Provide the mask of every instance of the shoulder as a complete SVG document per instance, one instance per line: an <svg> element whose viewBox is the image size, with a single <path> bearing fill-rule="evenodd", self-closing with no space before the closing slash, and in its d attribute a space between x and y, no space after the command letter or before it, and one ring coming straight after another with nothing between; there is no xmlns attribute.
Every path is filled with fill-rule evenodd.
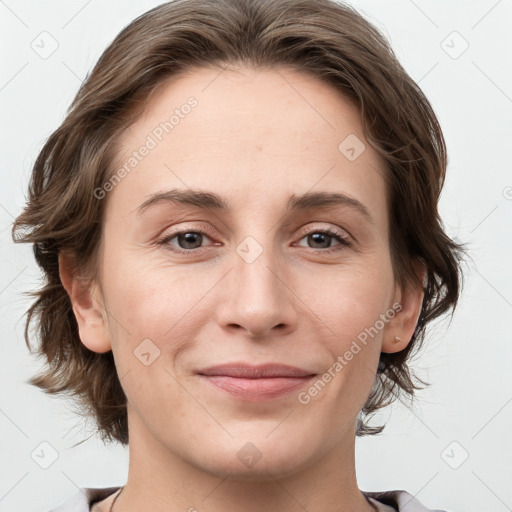
<svg viewBox="0 0 512 512"><path fill-rule="evenodd" d="M370 499L370 502L376 507L379 512L392 512L396 511L401 512L449 512L439 509L430 509L422 504L411 494L404 490L392 490L388 491L362 491L363 495Z"/></svg>
<svg viewBox="0 0 512 512"><path fill-rule="evenodd" d="M85 487L79 488L78 492L69 497L61 504L57 507L50 510L49 512L90 512L91 505L109 496L118 490L120 486L115 487L101 488L87 488Z"/></svg>
<svg viewBox="0 0 512 512"><path fill-rule="evenodd" d="M401 512L448 512L440 509L428 509L423 505L412 495L404 490L393 490L389 491L362 491L363 495L370 499L371 503L374 504L379 512L392 512L396 511ZM98 501L103 500L121 488L118 485L117 487L99 488L81 488L60 505L48 512L90 512L91 505Z"/></svg>

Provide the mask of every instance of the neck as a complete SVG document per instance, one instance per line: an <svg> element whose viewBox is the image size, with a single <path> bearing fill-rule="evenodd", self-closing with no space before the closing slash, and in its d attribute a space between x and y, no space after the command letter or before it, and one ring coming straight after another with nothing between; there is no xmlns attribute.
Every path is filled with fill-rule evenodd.
<svg viewBox="0 0 512 512"><path fill-rule="evenodd" d="M199 463L189 459L185 460L182 454L172 451L150 435L138 417L132 413L129 417L130 445L130 456L128 480L115 505L115 512L123 512L136 509L144 510L150 502L152 512L176 512L186 510L192 512L207 510L211 512L259 512L263 510L270 512L342 512L374 512L374 508L359 490L356 482L354 452L355 438L354 430L347 431L336 446L313 461L307 460L300 464L275 463L275 458L266 461L264 455L254 466L251 472L238 473L239 462L227 461L225 468L219 469L219 464L209 464L207 453Z"/></svg>

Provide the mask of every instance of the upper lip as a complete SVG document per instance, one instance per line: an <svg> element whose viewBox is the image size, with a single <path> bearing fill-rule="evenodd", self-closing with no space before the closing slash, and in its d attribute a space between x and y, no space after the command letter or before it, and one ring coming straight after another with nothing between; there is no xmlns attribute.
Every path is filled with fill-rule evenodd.
<svg viewBox="0 0 512 512"><path fill-rule="evenodd" d="M303 377L315 375L313 372L293 366L281 364L271 363L256 365L240 362L235 362L231 363L226 363L202 369L196 373L209 376L226 376L238 378L247 378L252 379L274 377Z"/></svg>

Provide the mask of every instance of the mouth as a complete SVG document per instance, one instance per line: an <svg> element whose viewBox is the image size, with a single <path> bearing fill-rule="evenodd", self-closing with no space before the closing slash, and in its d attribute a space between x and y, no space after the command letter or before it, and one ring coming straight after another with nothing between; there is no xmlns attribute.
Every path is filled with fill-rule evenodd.
<svg viewBox="0 0 512 512"><path fill-rule="evenodd" d="M285 396L309 383L316 374L304 369L288 365L274 364L252 365L245 363L230 363L202 369L197 372L202 381L212 386L217 390L228 394L237 399L245 401L261 401L279 398Z"/></svg>

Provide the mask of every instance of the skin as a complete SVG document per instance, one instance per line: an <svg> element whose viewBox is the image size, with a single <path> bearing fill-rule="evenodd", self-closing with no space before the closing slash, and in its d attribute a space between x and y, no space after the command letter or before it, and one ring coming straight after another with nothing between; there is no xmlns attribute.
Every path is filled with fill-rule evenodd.
<svg viewBox="0 0 512 512"><path fill-rule="evenodd" d="M390 257L388 204L383 176L385 166L363 135L358 109L331 86L309 75L288 68L258 69L240 67L223 71L201 68L173 80L154 96L142 116L123 134L117 159L120 166L159 124L193 95L199 103L107 196L98 279L87 289L70 273L71 263L63 253L60 258L61 279L71 298L83 344L95 352L113 351L119 376L128 401L130 463L127 483L113 510L117 511L141 510L150 503L152 511L204 510L219 511L374 511L357 486L354 452L356 418L371 391L381 351L394 352L404 349L414 332L423 296L421 287L411 285L403 289L396 285ZM403 307L308 404L299 403L296 392L265 402L244 402L203 383L194 372L199 368L230 361L277 362L297 366L322 375L363 331L398 302ZM153 193L175 188L208 190L224 197L230 208L227 212L207 209L161 201L137 216L137 208ZM353 207L341 206L286 213L288 196L312 191L340 192L360 201L371 214L371 222ZM352 162L337 147L349 134L355 134L367 148ZM143 365L133 352L147 338L161 351L151 365ZM235 249L250 235L264 251L250 264ZM236 454L250 441L262 456L251 468L242 463ZM159 245L158 238L182 230L195 233L205 227L210 231L187 242L177 237ZM329 228L342 232L353 243L347 247L328 235L315 240L307 236ZM109 510L114 494L98 504L96 509Z"/></svg>

